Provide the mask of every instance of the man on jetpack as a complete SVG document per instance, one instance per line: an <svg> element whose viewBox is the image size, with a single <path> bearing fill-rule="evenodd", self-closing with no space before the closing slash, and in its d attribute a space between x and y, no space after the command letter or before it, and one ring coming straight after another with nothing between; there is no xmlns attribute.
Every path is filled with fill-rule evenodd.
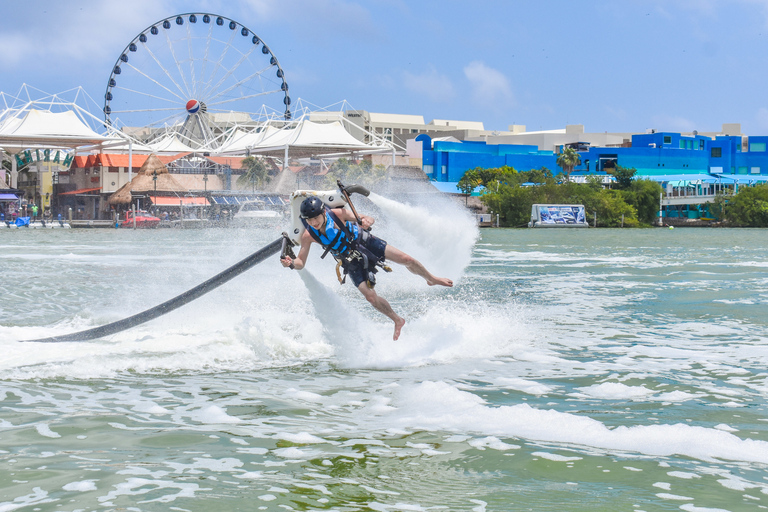
<svg viewBox="0 0 768 512"><path fill-rule="evenodd" d="M403 265L411 272L424 278L430 286L437 285L452 287L453 283L450 279L437 277L430 273L418 260L371 234L370 230L375 221L372 217L357 214L346 190L341 183L337 182L340 190L350 206L350 210L343 208L329 208L318 196L310 196L303 200L300 207L300 214L305 230L301 235L299 254L294 257L285 253L281 258L281 262L284 267L300 270L305 267L311 244L319 243L325 250L323 257L330 251L338 263L337 274L342 285L348 274L354 284L373 307L393 321L395 325L393 339L398 339L405 320L394 312L388 301L377 294L374 289L377 266L388 272L392 270L384 264L386 259ZM339 265L344 269L344 278L339 271Z"/></svg>

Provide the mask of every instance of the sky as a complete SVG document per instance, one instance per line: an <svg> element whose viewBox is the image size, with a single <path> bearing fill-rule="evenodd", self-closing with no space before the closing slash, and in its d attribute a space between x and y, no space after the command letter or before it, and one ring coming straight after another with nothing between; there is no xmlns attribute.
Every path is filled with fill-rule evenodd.
<svg viewBox="0 0 768 512"><path fill-rule="evenodd" d="M23 83L50 94L81 87L101 106L111 70L126 45L154 22L185 12L214 13L233 19L252 30L271 48L285 72L292 99L323 108L346 100L348 108L380 113L422 115L426 123L438 119L482 122L486 130L507 130L511 124L525 125L529 131L562 128L569 124L583 124L587 132L643 132L647 130L717 132L723 123L741 123L743 134L768 136L768 0L482 0L475 2L447 0L184 0L87 0L0 0L0 92L16 94Z"/></svg>

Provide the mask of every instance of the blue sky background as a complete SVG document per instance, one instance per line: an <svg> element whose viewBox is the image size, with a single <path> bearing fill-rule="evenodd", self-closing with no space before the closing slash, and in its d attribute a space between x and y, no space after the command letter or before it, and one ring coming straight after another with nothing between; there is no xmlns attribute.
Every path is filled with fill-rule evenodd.
<svg viewBox="0 0 768 512"><path fill-rule="evenodd" d="M177 13L210 12L227 16L250 28L271 47L285 71L292 97L322 107L346 100L351 107L375 112L422 115L427 122L437 118L483 122L486 129L505 130L512 124L525 124L529 130L562 128L567 124L584 124L586 131L718 131L723 123L740 122L744 133L768 136L768 0L563 0L462 2L449 0L251 0L247 1L113 0L0 0L0 91L13 94L25 83L52 94L80 86L101 105L110 70L124 47L148 25Z"/></svg>

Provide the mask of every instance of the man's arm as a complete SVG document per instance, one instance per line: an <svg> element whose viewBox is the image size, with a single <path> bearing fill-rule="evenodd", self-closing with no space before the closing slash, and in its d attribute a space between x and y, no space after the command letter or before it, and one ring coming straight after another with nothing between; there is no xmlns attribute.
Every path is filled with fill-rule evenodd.
<svg viewBox="0 0 768 512"><path fill-rule="evenodd" d="M343 208L338 208L331 210L344 222L349 221L353 222L357 222L357 219L351 211L351 209ZM360 218L363 229L369 229L375 222L375 218L365 215L360 215Z"/></svg>
<svg viewBox="0 0 768 512"><path fill-rule="evenodd" d="M293 259L288 256L280 260L282 265L285 267L299 270L303 269L305 266L312 242L314 242L314 240L305 229L301 237L301 244L299 252L295 259Z"/></svg>

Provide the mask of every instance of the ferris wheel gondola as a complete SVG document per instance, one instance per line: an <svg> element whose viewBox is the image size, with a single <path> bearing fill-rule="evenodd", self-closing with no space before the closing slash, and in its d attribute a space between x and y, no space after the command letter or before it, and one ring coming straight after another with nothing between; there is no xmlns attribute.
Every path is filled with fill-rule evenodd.
<svg viewBox="0 0 768 512"><path fill-rule="evenodd" d="M139 33L123 50L111 70L105 93L104 112L106 123L125 131L147 143L171 130L186 144L194 148L215 148L226 130L232 123L253 121L251 114L270 115L287 120L291 118L291 101L284 72L272 50L253 31L236 21L220 15L205 13L186 13L160 20Z"/></svg>

